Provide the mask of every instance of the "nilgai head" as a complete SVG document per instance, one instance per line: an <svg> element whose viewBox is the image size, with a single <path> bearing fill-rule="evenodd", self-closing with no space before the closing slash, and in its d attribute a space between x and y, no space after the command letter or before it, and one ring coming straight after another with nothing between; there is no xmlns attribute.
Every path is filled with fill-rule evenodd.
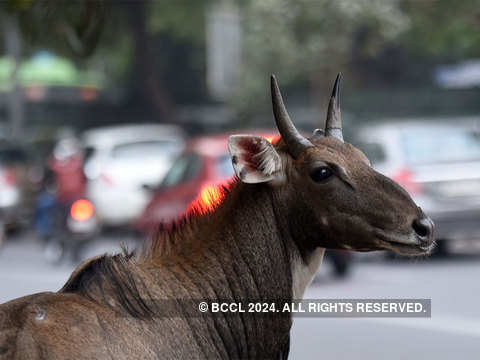
<svg viewBox="0 0 480 360"><path fill-rule="evenodd" d="M391 250L401 254L416 255L428 254L434 246L434 224L415 203L404 189L392 180L374 170L365 155L359 150L343 140L341 116L339 102L339 86L341 74L336 79L328 109L324 131L318 129L308 138L301 135L295 127L288 114L275 78L271 77L273 111L277 127L282 138L273 145L263 138L249 135L235 135L230 137L228 146L236 174L242 182L252 184L265 183L272 188L277 205L288 213L285 221L297 244L306 250L318 247L348 249L360 251Z"/></svg>

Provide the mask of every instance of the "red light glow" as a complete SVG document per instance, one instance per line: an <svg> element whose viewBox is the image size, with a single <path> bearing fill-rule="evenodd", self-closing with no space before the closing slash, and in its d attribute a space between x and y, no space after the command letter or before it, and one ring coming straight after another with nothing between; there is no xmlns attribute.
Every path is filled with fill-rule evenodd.
<svg viewBox="0 0 480 360"><path fill-rule="evenodd" d="M94 207L92 203L89 201L85 199L81 199L76 201L72 204L70 211L72 218L78 221L84 221L90 219L93 215L94 211Z"/></svg>
<svg viewBox="0 0 480 360"><path fill-rule="evenodd" d="M213 210L224 200L225 194L221 187L228 186L229 180L225 179L221 181L216 183L208 183L203 186L202 187L199 193L193 201L189 205L187 208L187 213L207 213ZM281 137L277 136L270 136L264 137L269 143L274 143Z"/></svg>
<svg viewBox="0 0 480 360"><path fill-rule="evenodd" d="M196 212L205 213L212 211L215 207L223 201L224 197L223 191L220 188L221 184L208 184L203 186L201 190L197 196L192 202L189 206L187 212L191 212L192 211Z"/></svg>
<svg viewBox="0 0 480 360"><path fill-rule="evenodd" d="M16 174L14 170L7 170L5 174L4 175L4 182L8 185L12 186L17 184L17 178Z"/></svg>
<svg viewBox="0 0 480 360"><path fill-rule="evenodd" d="M269 136L264 138L266 139L266 140L272 144L275 144L280 138L280 136Z"/></svg>
<svg viewBox="0 0 480 360"><path fill-rule="evenodd" d="M392 176L392 179L404 188L411 195L420 194L423 189L421 184L414 181L414 173L410 169L404 168L399 170L396 174Z"/></svg>

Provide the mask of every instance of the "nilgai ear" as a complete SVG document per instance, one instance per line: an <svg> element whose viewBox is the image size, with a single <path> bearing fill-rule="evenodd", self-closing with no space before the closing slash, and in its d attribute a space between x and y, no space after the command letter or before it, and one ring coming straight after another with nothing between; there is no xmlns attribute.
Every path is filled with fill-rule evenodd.
<svg viewBox="0 0 480 360"><path fill-rule="evenodd" d="M231 156L232 162L236 174L244 183L256 183L267 182L281 177L281 158L274 148L272 144L262 137L247 135L234 135L229 137L228 144L228 148Z"/></svg>

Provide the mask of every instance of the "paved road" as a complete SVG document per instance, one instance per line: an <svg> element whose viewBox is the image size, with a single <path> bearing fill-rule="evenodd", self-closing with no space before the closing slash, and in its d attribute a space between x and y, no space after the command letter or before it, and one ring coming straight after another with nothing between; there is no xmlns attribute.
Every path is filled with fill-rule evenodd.
<svg viewBox="0 0 480 360"><path fill-rule="evenodd" d="M306 298L432 298L432 319L296 319L294 323L291 359L392 359L478 359L480 339L480 287L478 279L480 275L480 258L457 258L440 261L407 261L388 263L377 261L363 261L357 264L351 277L343 281L333 280L328 274L328 266L324 266L317 280L307 292ZM41 246L32 241L9 242L0 254L0 303L29 293L48 290L56 290L61 287L73 269L72 265L53 266L46 264L40 256ZM89 250L88 255L118 249L117 243L105 240Z"/></svg>
<svg viewBox="0 0 480 360"><path fill-rule="evenodd" d="M458 258L441 261L403 261L399 263L358 263L352 278L342 282L333 282L323 277L307 291L306 298L432 298L432 318L425 319L295 319L293 331L292 358L297 359L398 359L478 359L480 347L480 284L478 280L480 273L479 259Z"/></svg>
<svg viewBox="0 0 480 360"><path fill-rule="evenodd" d="M43 247L34 237L27 234L20 239L12 239L5 244L0 250L0 303L21 296L35 292L58 290L64 284L75 267L73 264L66 262L59 265L52 265L46 262L42 255ZM120 244L126 244L130 249L132 242L129 238L117 238L113 240L104 239L98 243L85 249L84 257L89 257L107 252L114 253L120 251Z"/></svg>

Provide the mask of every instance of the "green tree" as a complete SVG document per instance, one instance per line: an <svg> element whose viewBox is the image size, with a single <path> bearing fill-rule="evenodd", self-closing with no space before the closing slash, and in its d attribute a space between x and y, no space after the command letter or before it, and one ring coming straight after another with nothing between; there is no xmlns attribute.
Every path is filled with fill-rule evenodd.
<svg viewBox="0 0 480 360"><path fill-rule="evenodd" d="M347 69L351 60L352 50L356 45L364 56L375 56L385 43L393 39L408 28L409 21L400 8L398 0L262 0L249 2L243 6L244 22L244 59L239 84L239 92L235 100L241 108L248 108L259 95L266 95L265 86L267 75L272 72L278 73L283 84L300 80L309 82L314 99L323 98L336 73ZM357 44L359 37L355 35L360 31L368 35L363 37L361 44Z"/></svg>
<svg viewBox="0 0 480 360"><path fill-rule="evenodd" d="M402 43L411 53L423 56L435 57L439 61L449 61L476 57L480 57L480 0L472 0L452 1L446 0L424 1L406 0L402 3L402 8L411 20L410 28L402 37Z"/></svg>
<svg viewBox="0 0 480 360"><path fill-rule="evenodd" d="M176 90L178 81L170 73L188 73L190 69L178 68L182 66L194 68L198 62L198 54L204 44L204 12L210 1L196 1L182 0L173 2L168 0L148 1L115 2L103 0L82 0L73 2L50 0L35 1L31 0L11 0L0 4L0 11L19 18L25 46L24 58L40 49L48 49L59 55L71 58L81 69L96 68L104 72L111 89L125 88L130 109L136 109L136 115L160 120L171 121L176 101L171 90ZM178 61L178 51L190 59Z"/></svg>

